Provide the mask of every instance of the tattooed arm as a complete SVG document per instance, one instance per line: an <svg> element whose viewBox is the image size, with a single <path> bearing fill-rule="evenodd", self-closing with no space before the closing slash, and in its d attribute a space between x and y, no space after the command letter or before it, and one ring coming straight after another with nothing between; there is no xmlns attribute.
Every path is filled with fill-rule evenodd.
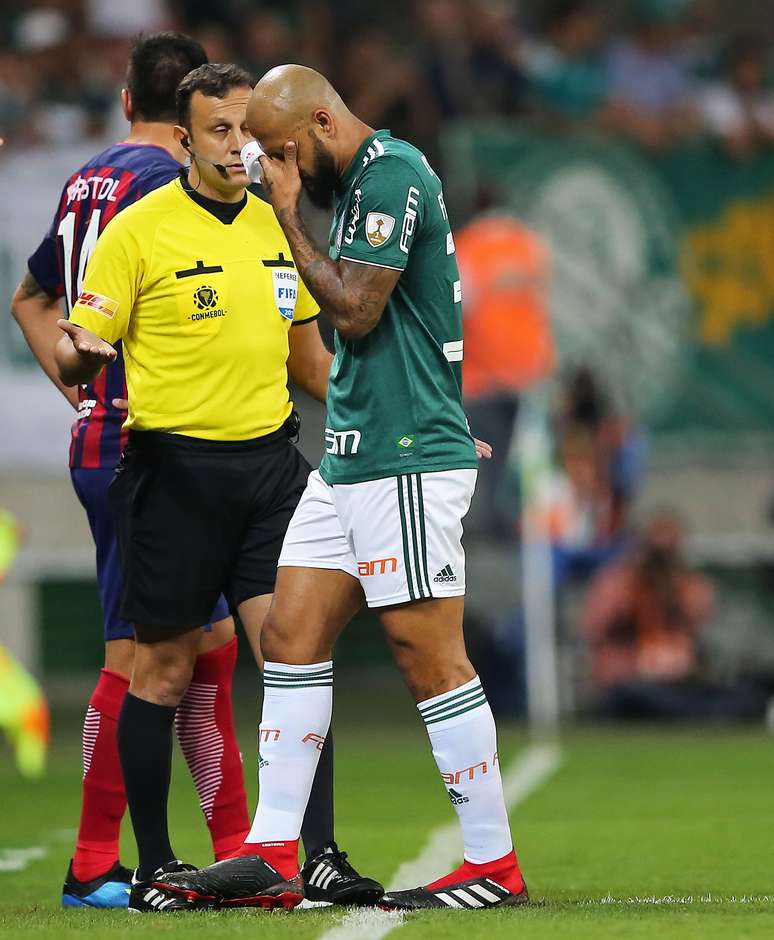
<svg viewBox="0 0 774 940"><path fill-rule="evenodd" d="M393 269L346 261L334 261L321 253L314 245L297 211L287 211L280 221L287 238L300 275L309 290L334 326L345 339L359 339L366 335L377 325L401 272Z"/></svg>
<svg viewBox="0 0 774 940"><path fill-rule="evenodd" d="M368 334L378 323L387 301L401 274L399 270L349 261L333 261L316 248L299 213L298 206L301 190L301 183L296 161L296 145L290 141L284 147L284 160L260 157L263 172L263 186L287 239L300 276L337 331L346 339L359 339Z"/></svg>
<svg viewBox="0 0 774 940"><path fill-rule="evenodd" d="M78 389L65 387L60 379L54 353L61 332L57 325L57 321L62 315L60 301L46 292L36 280L32 274L28 271L14 293L11 302L11 312L22 331L29 347L46 374L74 408L78 407Z"/></svg>

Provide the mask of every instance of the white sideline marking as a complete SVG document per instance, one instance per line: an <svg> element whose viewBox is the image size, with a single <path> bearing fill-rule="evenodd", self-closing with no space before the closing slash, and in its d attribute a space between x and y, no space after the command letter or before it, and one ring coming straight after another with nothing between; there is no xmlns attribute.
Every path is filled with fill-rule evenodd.
<svg viewBox="0 0 774 940"><path fill-rule="evenodd" d="M42 859L48 854L48 850L41 846L33 846L33 847L14 849L10 848L0 850L0 872L13 872L22 871L33 862Z"/></svg>
<svg viewBox="0 0 774 940"><path fill-rule="evenodd" d="M457 820L433 830L424 848L415 859L400 866L387 890L411 887L429 882L443 872L449 870L462 855L462 839ZM502 773L505 802L509 810L523 801L559 768L562 756L557 745L531 745ZM347 914L338 925L323 933L318 940L380 940L402 925L405 915L401 912L388 912L375 909L364 909Z"/></svg>
<svg viewBox="0 0 774 940"><path fill-rule="evenodd" d="M609 894L601 898L585 899L570 902L579 907L616 905L631 906L688 906L696 904L754 904L761 905L774 903L774 895L724 895L707 893L695 895L673 895L659 896L653 895L616 897Z"/></svg>
<svg viewBox="0 0 774 940"><path fill-rule="evenodd" d="M356 910L345 915L340 924L322 934L319 940L379 940L403 924L404 916L403 912L389 912L371 908L367 909Z"/></svg>

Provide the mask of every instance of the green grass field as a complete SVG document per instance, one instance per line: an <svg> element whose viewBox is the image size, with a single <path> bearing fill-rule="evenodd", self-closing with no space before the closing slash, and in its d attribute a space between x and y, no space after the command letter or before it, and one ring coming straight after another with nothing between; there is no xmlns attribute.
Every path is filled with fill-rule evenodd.
<svg viewBox="0 0 774 940"><path fill-rule="evenodd" d="M722 731L618 729L571 731L563 738L561 767L511 812L513 832L534 903L530 908L480 913L453 911L413 915L396 926L390 937L486 940L505 938L725 938L774 936L774 740L759 730ZM43 937L206 937L321 938L341 921L345 912L330 909L269 915L254 911L144 917L122 913L59 909L59 891L72 845L79 800L80 756L78 714L64 707L54 712L54 739L48 775L39 783L20 781L5 751L0 752L0 933L10 938ZM398 867L422 851L432 830L454 819L426 746L424 731L407 697L389 682L358 694L341 691L336 708L338 838L359 868L388 882ZM178 854L199 864L209 861L207 834L183 762L175 765L170 822ZM240 737L249 778L254 778L253 694L248 688L239 695ZM529 745L523 731L503 725L500 734L504 769ZM38 849L23 871L8 871L9 850ZM386 935L349 919L346 938L356 940ZM127 822L122 857L130 865L135 854Z"/></svg>

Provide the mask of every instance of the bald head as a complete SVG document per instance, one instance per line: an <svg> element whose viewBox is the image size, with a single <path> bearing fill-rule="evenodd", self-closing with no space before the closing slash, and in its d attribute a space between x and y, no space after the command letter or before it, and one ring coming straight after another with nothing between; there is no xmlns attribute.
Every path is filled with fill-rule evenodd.
<svg viewBox="0 0 774 940"><path fill-rule="evenodd" d="M283 132L290 137L295 129L304 124L313 122L315 112L322 109L340 117L349 113L341 98L327 79L317 71L301 65L288 64L275 67L265 74L256 85L248 105L247 118L249 126L260 141L260 137L255 131L262 130L268 122L276 130Z"/></svg>
<svg viewBox="0 0 774 940"><path fill-rule="evenodd" d="M282 159L286 142L292 141L296 143L299 172L304 186L313 202L322 206L329 205L338 180L351 161L359 146L373 130L351 113L329 81L319 72L301 65L287 64L273 68L263 76L254 88L247 107L247 123L251 133L270 157Z"/></svg>

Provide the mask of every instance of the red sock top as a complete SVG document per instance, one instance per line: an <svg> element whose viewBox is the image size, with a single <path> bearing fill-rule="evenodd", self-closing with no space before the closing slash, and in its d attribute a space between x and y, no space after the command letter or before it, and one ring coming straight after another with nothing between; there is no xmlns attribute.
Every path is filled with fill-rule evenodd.
<svg viewBox="0 0 774 940"><path fill-rule="evenodd" d="M298 852L298 840L293 840L256 843L245 842L236 854L240 856L258 855L275 868L285 880L290 880L299 873Z"/></svg>
<svg viewBox="0 0 774 940"><path fill-rule="evenodd" d="M191 681L214 684L218 684L224 676L233 673L237 656L237 639L235 635L231 641L220 647L199 655L196 660Z"/></svg>
<svg viewBox="0 0 774 940"><path fill-rule="evenodd" d="M515 850L499 859L481 864L476 864L465 860L461 866L449 874L426 886L430 890L446 887L466 880L485 877L491 879L513 893L518 895L524 888L524 881L519 868Z"/></svg>
<svg viewBox="0 0 774 940"><path fill-rule="evenodd" d="M120 674L104 668L100 672L100 676L89 702L96 710L117 722L125 695L129 687L129 679Z"/></svg>

